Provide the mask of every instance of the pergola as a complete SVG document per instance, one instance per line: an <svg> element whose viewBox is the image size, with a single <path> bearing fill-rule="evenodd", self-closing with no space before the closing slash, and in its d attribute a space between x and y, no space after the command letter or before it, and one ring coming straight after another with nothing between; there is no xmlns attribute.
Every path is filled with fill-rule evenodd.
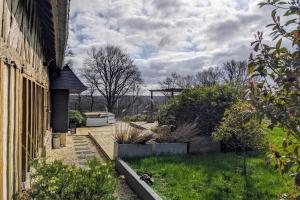
<svg viewBox="0 0 300 200"><path fill-rule="evenodd" d="M153 98L153 94L157 92L170 93L171 93L171 98L174 98L174 94L180 92L181 92L185 89L179 88L167 88L165 89L161 89L149 90L151 94L151 98L150 111L150 119L152 119L153 115L153 107L154 109L153 101L154 103Z"/></svg>

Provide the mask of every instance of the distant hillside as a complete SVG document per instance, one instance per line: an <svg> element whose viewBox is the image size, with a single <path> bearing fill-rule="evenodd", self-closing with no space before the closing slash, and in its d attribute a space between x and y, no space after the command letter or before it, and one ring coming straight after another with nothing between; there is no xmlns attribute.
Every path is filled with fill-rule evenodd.
<svg viewBox="0 0 300 200"><path fill-rule="evenodd" d="M79 95L70 95L69 108L70 109L74 109L79 110L83 112L94 111L106 111L104 98L101 96L95 96L94 99L94 104L92 110L91 107L91 97L89 96L83 95L77 96ZM126 109L126 114L134 115L139 114L145 114L150 111L149 110L150 100L150 96L140 96L136 101L133 106L129 107L129 109ZM116 107L116 109L115 114L120 115L125 108L129 106L128 105L132 100L133 96L126 96L121 99ZM167 98L163 96L154 96L154 109L157 109L158 107L166 102Z"/></svg>

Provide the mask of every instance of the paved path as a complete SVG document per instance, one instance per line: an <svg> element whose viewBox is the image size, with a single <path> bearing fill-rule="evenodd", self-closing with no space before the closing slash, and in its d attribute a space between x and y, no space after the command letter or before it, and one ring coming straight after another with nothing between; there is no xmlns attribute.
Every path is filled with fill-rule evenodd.
<svg viewBox="0 0 300 200"><path fill-rule="evenodd" d="M95 157L101 160L99 161L105 162L106 160L104 156L97 148L93 143L88 136L74 136L72 137L74 145L74 149L76 153L79 166L84 167L86 166L87 159L88 160L94 157Z"/></svg>
<svg viewBox="0 0 300 200"><path fill-rule="evenodd" d="M59 149L55 149L51 150L47 156L48 161L58 160L62 160L62 162L68 165L76 165L82 167L86 167L86 161L94 156L104 162L108 160L106 158L96 145L90 138L88 135L88 130L95 130L99 129L99 128L80 128L76 135L67 135L67 146ZM139 200L135 193L131 190L125 181L119 178L119 184L117 185L116 192L119 200ZM113 127L110 128L106 127L100 127L100 131L103 132L113 134L109 130L113 131Z"/></svg>
<svg viewBox="0 0 300 200"><path fill-rule="evenodd" d="M102 149L104 153L110 160L114 160L114 137L113 137L116 127L128 126L128 124L120 122L118 122L118 123L114 125L110 125L101 127L87 127L79 128L77 132L79 134L84 134L89 133L90 135L101 149Z"/></svg>

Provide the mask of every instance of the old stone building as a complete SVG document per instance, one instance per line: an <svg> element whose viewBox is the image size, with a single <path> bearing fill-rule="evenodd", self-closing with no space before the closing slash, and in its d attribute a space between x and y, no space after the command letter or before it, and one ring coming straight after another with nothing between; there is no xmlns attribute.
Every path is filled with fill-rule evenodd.
<svg viewBox="0 0 300 200"><path fill-rule="evenodd" d="M59 77L62 69L64 53L67 39L68 25L69 0L0 0L0 200L12 199L13 194L25 186L29 178L28 172L30 171L29 160L38 156L45 150L47 145L51 147L51 136L52 132L51 119L56 119L51 112L55 103L50 101L52 94L50 80L54 77ZM73 88L64 88L66 94L64 98L68 98L68 92ZM67 108L63 114L67 117Z"/></svg>

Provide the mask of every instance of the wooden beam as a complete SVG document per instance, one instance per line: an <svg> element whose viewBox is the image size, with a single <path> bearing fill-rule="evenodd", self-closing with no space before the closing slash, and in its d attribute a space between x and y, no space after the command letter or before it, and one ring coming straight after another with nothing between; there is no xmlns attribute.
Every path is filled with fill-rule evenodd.
<svg viewBox="0 0 300 200"><path fill-rule="evenodd" d="M4 171L3 173L4 167L3 169L4 165L3 152L4 147L3 142L3 108L3 76L3 63L4 62L0 61L0 200L3 200L4 198L4 190L3 192L4 186Z"/></svg>
<svg viewBox="0 0 300 200"><path fill-rule="evenodd" d="M21 174L22 174L20 183L26 181L27 163L28 153L27 154L28 140L28 114L27 116L28 110L28 86L28 80L22 77L22 104L24 104L20 106L22 106L22 129L21 134L22 132L21 141L22 141L20 145L21 153Z"/></svg>
<svg viewBox="0 0 300 200"><path fill-rule="evenodd" d="M20 115L19 106L19 94L20 94L19 90L20 86L19 75L19 71L17 68L15 71L15 85L14 90L15 88L14 95L15 93L14 112L15 112L14 117L14 127L13 148L14 149L13 152L14 159L13 164L14 171L13 177L14 193L18 191L19 189L19 185L18 183L19 177L18 171L19 173L18 166L19 161L18 157L19 149L18 151L19 145L19 113Z"/></svg>
<svg viewBox="0 0 300 200"><path fill-rule="evenodd" d="M17 148L18 154L18 179L19 189L21 188L22 176L22 141L23 123L23 105L22 107L23 101L23 78L20 70L18 70L19 76L19 97L18 105L19 115L18 121L19 125L18 136L18 144Z"/></svg>
<svg viewBox="0 0 300 200"><path fill-rule="evenodd" d="M8 103L9 101L8 118L9 122L8 123L8 171L7 169L8 177L8 198L11 199L13 194L13 169L14 171L13 164L13 159L14 151L13 153L14 147L13 148L14 136L14 130L15 126L14 119L15 109L14 111L15 93L15 70L13 67L9 66L9 94L8 99L9 97Z"/></svg>
<svg viewBox="0 0 300 200"><path fill-rule="evenodd" d="M30 89L29 94L28 94L30 98L29 103L29 111L28 113L30 117L29 118L29 138L28 136L29 142L28 144L29 148L29 153L30 157L29 157L31 160L33 153L32 141L33 139L33 83L34 82L30 81ZM27 162L28 166L28 173L30 169L30 167L29 162Z"/></svg>

